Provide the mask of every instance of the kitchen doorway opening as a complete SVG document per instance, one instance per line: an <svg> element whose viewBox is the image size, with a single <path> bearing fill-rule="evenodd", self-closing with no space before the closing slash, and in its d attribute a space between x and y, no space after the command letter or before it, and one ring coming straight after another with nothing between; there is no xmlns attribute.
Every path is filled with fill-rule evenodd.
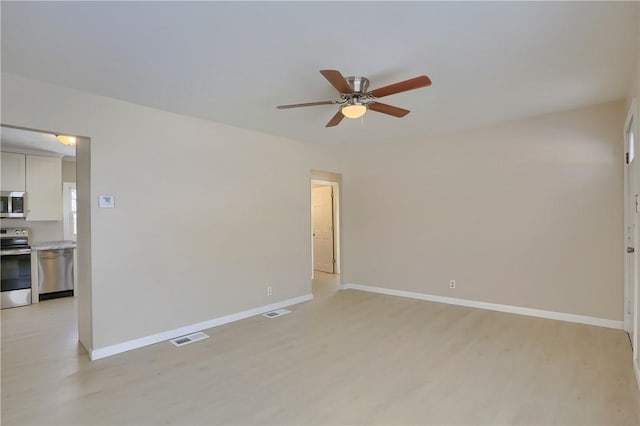
<svg viewBox="0 0 640 426"><path fill-rule="evenodd" d="M90 186L91 138L62 132L27 128L6 124L0 124L1 153L7 157L7 164L17 164L5 170L3 157L3 174L13 174L22 178L12 180L24 186L26 204L23 217L9 220L3 219L2 228L23 229L28 233L31 253L31 304L41 303L40 292L52 290L54 294L71 293L59 290L55 283L59 281L69 286L73 275L72 293L74 297L42 302L54 305L56 309L77 310L77 333L79 342L89 354L92 349L92 318L91 243ZM49 262L40 269L40 251L44 253L65 252L64 262ZM74 240L73 263L68 262L68 244ZM38 278L46 272L55 279L43 281ZM10 309L30 309L29 305ZM65 267L51 269L53 264ZM72 265L72 274L67 268ZM64 280L60 281L59 276L64 276Z"/></svg>
<svg viewBox="0 0 640 426"><path fill-rule="evenodd" d="M340 287L341 260L340 255L340 198L340 188L341 176L337 173L312 171L310 188L311 192L311 266L312 290L315 297L332 294Z"/></svg>

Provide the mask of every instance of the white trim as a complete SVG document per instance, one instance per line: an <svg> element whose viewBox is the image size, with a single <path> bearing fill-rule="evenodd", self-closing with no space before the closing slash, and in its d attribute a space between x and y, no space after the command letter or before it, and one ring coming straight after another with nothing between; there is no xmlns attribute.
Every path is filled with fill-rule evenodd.
<svg viewBox="0 0 640 426"><path fill-rule="evenodd" d="M633 361L633 366L636 380L639 391L640 389L640 368L639 368L637 360L634 363Z"/></svg>
<svg viewBox="0 0 640 426"><path fill-rule="evenodd" d="M529 316L579 323L617 329L623 329L623 321L619 321L601 318L565 313L557 312L507 305L440 296L371 286L356 284L343 284L340 288L344 290L351 289L389 295L428 301L463 306Z"/></svg>
<svg viewBox="0 0 640 426"><path fill-rule="evenodd" d="M90 351L90 357L92 361L107 357L146 346L207 329L248 318L256 315L312 300L314 296L311 294L302 296L263 306L224 316L198 323L166 331L152 335L139 338Z"/></svg>
<svg viewBox="0 0 640 426"><path fill-rule="evenodd" d="M312 185L313 184L325 185L330 186L337 186L337 182L332 181L323 179L317 179L311 178Z"/></svg>

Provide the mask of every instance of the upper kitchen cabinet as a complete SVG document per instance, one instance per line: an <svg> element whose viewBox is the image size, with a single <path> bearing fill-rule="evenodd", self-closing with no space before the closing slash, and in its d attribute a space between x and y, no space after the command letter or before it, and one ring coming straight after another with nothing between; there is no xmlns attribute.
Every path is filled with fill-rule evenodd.
<svg viewBox="0 0 640 426"><path fill-rule="evenodd" d="M1 166L1 178L0 185L1 191L25 191L25 165L26 163L24 154L19 154L0 152Z"/></svg>
<svg viewBox="0 0 640 426"><path fill-rule="evenodd" d="M26 181L27 203L27 221L57 221L62 220L62 163L61 158L45 157L40 156L26 155Z"/></svg>

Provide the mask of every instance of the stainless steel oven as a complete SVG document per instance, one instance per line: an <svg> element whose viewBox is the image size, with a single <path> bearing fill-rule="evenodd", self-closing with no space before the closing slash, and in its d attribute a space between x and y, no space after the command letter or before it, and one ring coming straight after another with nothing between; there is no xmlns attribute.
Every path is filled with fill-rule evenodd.
<svg viewBox="0 0 640 426"><path fill-rule="evenodd" d="M31 253L29 231L27 228L7 228L5 229L0 229L0 267L1 289L0 296L2 309L32 304L31 303L32 293L31 259Z"/></svg>

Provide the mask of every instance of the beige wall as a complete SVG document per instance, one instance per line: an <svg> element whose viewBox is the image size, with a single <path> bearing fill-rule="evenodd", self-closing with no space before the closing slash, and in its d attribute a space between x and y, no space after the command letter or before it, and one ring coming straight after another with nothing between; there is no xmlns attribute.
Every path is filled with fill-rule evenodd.
<svg viewBox="0 0 640 426"><path fill-rule="evenodd" d="M359 284L617 320L622 320L623 288L623 176L621 131L625 116L624 101L564 112L409 143L394 141L374 146L353 145L348 156L349 166L343 175L343 282ZM451 278L457 281L457 289L448 289Z"/></svg>
<svg viewBox="0 0 640 426"><path fill-rule="evenodd" d="M91 137L91 252L93 345L95 349L310 293L310 169L339 171L335 159L339 157L321 148L259 133L182 116L9 75L2 74L2 121L8 124ZM98 195L115 195L115 209L96 209ZM266 285L273 286L273 296L266 297Z"/></svg>
<svg viewBox="0 0 640 426"><path fill-rule="evenodd" d="M64 160L63 158L62 165L62 182L76 182L76 161Z"/></svg>
<svg viewBox="0 0 640 426"><path fill-rule="evenodd" d="M636 343L633 356L634 358L634 366L638 385L640 388L640 351L638 348L638 342L640 342L640 291L636 291L634 300L635 324L632 341ZM626 106L628 111L633 101L640 102L640 31L638 34L638 58L633 74ZM640 135L640 120L636 119L635 122L635 135ZM638 235L637 241L640 241L640 229L637 229ZM639 117L636 103L635 118ZM637 186L640 187L640 182ZM637 246L635 251L638 251Z"/></svg>
<svg viewBox="0 0 640 426"><path fill-rule="evenodd" d="M75 291L78 299L78 333L80 341L87 351L93 349L93 331L94 327L93 316L93 305L91 247L91 166L91 142L86 138L77 138L76 154L78 167L77 174L79 178L76 187L77 191L78 211L77 223L78 229L76 255L77 262L75 266L76 280L76 287Z"/></svg>
<svg viewBox="0 0 640 426"><path fill-rule="evenodd" d="M634 349L634 358L636 379L640 388L640 349L638 345L640 341L640 288L636 289L634 309L636 319L636 323L634 329L634 342L636 342L636 346ZM639 65L636 69L635 78L634 78L637 90L635 98L640 102L640 60L638 61ZM640 135L640 121L636 120L636 134ZM640 228L638 231L638 241L640 241ZM638 57L640 58L640 51L639 49Z"/></svg>

